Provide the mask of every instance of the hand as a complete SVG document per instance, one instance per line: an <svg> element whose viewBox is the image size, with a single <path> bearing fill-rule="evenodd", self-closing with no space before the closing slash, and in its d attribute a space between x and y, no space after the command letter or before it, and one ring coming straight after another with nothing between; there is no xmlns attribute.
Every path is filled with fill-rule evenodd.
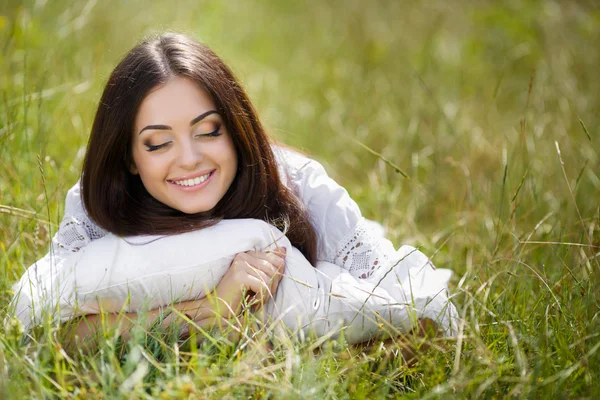
<svg viewBox="0 0 600 400"><path fill-rule="evenodd" d="M220 312L221 316L226 318L237 314L241 311L242 301L248 294L258 301L256 309L260 309L275 293L284 270L286 252L284 247L271 252L260 252L250 251L236 255L229 269L215 289L216 296L219 300Z"/></svg>

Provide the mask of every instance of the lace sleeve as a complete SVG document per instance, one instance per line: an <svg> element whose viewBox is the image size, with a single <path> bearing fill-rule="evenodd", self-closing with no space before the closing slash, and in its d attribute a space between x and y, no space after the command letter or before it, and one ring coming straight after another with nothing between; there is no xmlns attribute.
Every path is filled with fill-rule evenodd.
<svg viewBox="0 0 600 400"><path fill-rule="evenodd" d="M361 279L367 279L382 265L386 263L391 255L395 254L395 249L392 243L383 236L384 232L383 227L377 223L363 218L353 230L352 230L341 240L339 249L332 261L335 264L340 266L349 271L352 275Z"/></svg>
<svg viewBox="0 0 600 400"><path fill-rule="evenodd" d="M286 149L278 149L277 154L281 169L285 171L287 176L286 184L295 191L307 208L318 239L317 260L333 263L347 270L355 277L361 279L366 279L386 261L389 255L396 253L394 247L384 236L383 227L377 223L364 219L357 204L350 196L347 191L328 175L320 163Z"/></svg>
<svg viewBox="0 0 600 400"><path fill-rule="evenodd" d="M55 255L76 252L87 245L92 241L100 238L106 235L106 231L94 223L89 217L83 206L80 194L80 182L78 182L68 191L65 204L65 214L57 232L52 240L52 247Z"/></svg>

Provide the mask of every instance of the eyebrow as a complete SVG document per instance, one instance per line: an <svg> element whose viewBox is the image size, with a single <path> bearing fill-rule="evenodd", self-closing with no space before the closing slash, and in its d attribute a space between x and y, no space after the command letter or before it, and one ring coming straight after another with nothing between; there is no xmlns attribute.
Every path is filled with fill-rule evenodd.
<svg viewBox="0 0 600 400"><path fill-rule="evenodd" d="M199 122L208 116L217 113L219 113L215 110L210 110L201 114L190 121L190 126L192 126ZM172 128L171 126L167 125L149 125L140 130L141 131L137 134L140 135L143 131L148 130L171 130Z"/></svg>

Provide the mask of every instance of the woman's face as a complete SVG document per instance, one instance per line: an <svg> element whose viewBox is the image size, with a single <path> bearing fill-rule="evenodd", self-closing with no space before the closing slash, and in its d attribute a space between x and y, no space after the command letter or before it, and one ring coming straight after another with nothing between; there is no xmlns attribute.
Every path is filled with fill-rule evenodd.
<svg viewBox="0 0 600 400"><path fill-rule="evenodd" d="M205 90L187 78L175 77L151 92L142 102L135 120L132 145L132 152L134 164L131 168L132 173L139 175L146 189L154 198L168 206L188 214L203 212L213 209L225 194L234 180L237 169L237 156L232 139L215 107L213 100Z"/></svg>

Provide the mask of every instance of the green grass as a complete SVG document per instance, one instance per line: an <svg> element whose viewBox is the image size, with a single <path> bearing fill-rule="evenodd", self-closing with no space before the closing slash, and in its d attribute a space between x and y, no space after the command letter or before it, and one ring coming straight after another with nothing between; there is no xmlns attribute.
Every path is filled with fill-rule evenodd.
<svg viewBox="0 0 600 400"><path fill-rule="evenodd" d="M27 345L0 327L0 398L53 397L155 398L159 397L348 398L406 397L411 398L485 397L590 398L600 395L600 78L600 9L594 2L534 1L384 1L230 2L64 1L25 1L21 4L0 0L0 318L4 317L11 295L10 286L29 265L45 253L60 221L65 193L77 180L95 108L107 76L123 54L145 34L167 29L183 31L203 40L224 57L244 83L272 135L317 157L360 204L365 216L384 222L394 243L420 245L438 266L455 270L452 286L455 302L465 320L458 341L438 341L413 365L375 350L363 353L346 349L341 342L329 342L316 354L311 341L274 340L275 350L266 353L264 342L273 335L260 331L236 344L223 340L177 349L170 337L141 331L121 352L115 338L108 336L99 355L64 357L50 328Z"/></svg>

